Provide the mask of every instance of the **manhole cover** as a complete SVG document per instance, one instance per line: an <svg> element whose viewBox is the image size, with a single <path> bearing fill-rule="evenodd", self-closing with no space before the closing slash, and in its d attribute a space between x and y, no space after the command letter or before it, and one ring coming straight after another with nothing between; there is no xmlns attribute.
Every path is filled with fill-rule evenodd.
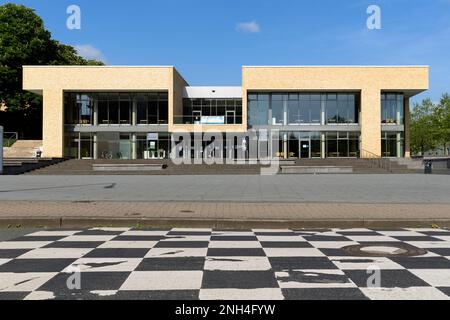
<svg viewBox="0 0 450 320"><path fill-rule="evenodd" d="M407 244L401 243L396 244L388 243L379 243L381 244L365 245L353 245L344 247L341 249L355 256L393 257L400 256L407 257L423 255L427 253L427 251Z"/></svg>

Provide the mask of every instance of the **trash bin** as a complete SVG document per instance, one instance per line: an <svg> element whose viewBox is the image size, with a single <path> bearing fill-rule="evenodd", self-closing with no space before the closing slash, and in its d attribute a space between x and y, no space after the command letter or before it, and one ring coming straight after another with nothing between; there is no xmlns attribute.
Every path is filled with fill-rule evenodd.
<svg viewBox="0 0 450 320"><path fill-rule="evenodd" d="M424 166L425 168L424 173L427 174L432 174L432 161L425 161Z"/></svg>

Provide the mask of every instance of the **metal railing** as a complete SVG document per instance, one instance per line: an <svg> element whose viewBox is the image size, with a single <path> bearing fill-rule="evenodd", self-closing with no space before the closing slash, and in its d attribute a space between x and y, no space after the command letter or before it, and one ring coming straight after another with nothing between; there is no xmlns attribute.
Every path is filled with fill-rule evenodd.
<svg viewBox="0 0 450 320"><path fill-rule="evenodd" d="M389 172L392 172L392 164L390 159L386 158L382 158L381 156L369 151L362 149L361 148L360 154L360 158L365 160L369 162L372 168L380 168L385 170Z"/></svg>
<svg viewBox="0 0 450 320"><path fill-rule="evenodd" d="M11 147L18 139L18 132L3 132L2 136L3 140L2 146L5 147Z"/></svg>

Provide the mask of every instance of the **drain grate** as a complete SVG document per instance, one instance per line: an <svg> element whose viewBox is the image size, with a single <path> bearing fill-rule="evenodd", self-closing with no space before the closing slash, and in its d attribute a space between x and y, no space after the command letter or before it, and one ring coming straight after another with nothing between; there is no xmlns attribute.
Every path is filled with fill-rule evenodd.
<svg viewBox="0 0 450 320"><path fill-rule="evenodd" d="M378 244L360 245L353 245L344 247L341 249L354 256L377 257L410 257L423 255L427 253L427 251L423 249L407 244L403 243L376 243Z"/></svg>

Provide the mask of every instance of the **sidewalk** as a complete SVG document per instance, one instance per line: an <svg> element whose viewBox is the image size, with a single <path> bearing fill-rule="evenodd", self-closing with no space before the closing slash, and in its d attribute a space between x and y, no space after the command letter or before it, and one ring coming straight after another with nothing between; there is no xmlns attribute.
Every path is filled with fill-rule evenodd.
<svg viewBox="0 0 450 320"><path fill-rule="evenodd" d="M0 201L0 227L59 227L126 226L159 227L203 227L240 229L245 228L294 228L313 227L322 228L339 227L343 228L358 227L384 228L389 227L428 227L436 225L443 227L450 227L450 204L384 204L374 203L370 204L358 203L273 203L199 202L152 202L60 201Z"/></svg>

